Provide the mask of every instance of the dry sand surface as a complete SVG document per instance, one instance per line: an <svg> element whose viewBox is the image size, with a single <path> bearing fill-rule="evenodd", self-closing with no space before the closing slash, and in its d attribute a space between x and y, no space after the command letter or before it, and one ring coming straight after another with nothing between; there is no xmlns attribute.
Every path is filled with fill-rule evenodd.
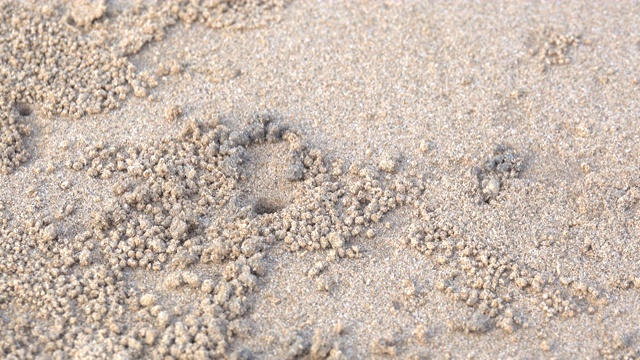
<svg viewBox="0 0 640 360"><path fill-rule="evenodd" d="M538 2L229 0L177 1L0 1L0 357L8 359L210 359L637 358L640 354L640 5L637 1Z"/></svg>

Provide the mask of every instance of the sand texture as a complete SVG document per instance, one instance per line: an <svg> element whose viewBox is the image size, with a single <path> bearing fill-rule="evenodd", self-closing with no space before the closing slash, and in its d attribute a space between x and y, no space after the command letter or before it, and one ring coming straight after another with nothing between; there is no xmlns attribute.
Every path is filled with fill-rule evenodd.
<svg viewBox="0 0 640 360"><path fill-rule="evenodd" d="M125 1L121 0L0 1L0 359L515 359L640 358L640 5L639 1L549 2L226 0Z"/></svg>

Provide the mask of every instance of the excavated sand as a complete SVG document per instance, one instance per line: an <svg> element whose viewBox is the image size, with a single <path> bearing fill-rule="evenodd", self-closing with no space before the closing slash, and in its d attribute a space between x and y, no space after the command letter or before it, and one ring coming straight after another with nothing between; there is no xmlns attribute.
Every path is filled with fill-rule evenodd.
<svg viewBox="0 0 640 360"><path fill-rule="evenodd" d="M10 359L219 359L640 358L640 9L638 2L339 2L295 0L197 1L0 1L0 357Z"/></svg>

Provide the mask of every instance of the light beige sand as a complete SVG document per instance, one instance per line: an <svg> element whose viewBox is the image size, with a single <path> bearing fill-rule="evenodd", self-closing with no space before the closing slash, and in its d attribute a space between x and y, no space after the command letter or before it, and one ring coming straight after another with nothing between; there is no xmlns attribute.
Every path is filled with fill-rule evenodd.
<svg viewBox="0 0 640 360"><path fill-rule="evenodd" d="M450 2L172 1L168 2L88 1L19 2L2 0L0 12L0 358L195 358L264 359L307 358L631 358L640 356L640 95L640 5L636 2Z"/></svg>

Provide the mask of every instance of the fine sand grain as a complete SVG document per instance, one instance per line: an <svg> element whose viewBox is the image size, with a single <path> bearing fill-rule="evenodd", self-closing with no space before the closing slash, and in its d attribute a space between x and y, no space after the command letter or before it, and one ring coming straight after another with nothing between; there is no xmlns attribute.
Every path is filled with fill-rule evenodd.
<svg viewBox="0 0 640 360"><path fill-rule="evenodd" d="M640 358L640 5L636 2L468 2L252 0L240 1L17 1L0 0L0 358L69 359L219 359Z"/></svg>

